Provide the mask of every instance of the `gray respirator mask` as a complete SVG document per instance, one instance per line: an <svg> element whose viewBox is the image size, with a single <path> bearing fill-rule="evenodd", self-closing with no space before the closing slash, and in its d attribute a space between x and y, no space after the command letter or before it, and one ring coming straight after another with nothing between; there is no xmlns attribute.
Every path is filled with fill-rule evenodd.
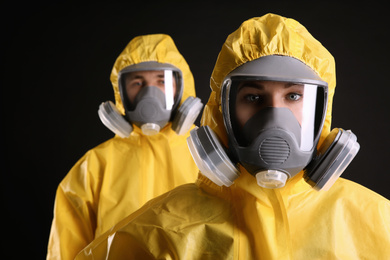
<svg viewBox="0 0 390 260"><path fill-rule="evenodd" d="M274 55L264 57L248 62L234 70L225 78L221 91L221 101L223 118L228 138L228 148L223 147L214 132L207 125L192 131L188 140L189 147L196 163L203 173L218 185L230 186L240 174L237 165L241 164L249 173L256 177L258 185L265 188L281 188L286 184L287 180L293 177L301 171L305 170L304 179L317 190L327 190L341 174L359 150L359 145L356 140L356 136L352 132L339 129L335 129L321 148L317 151L317 146L326 115L327 96L327 84L309 67L297 59L291 57ZM236 111L245 111L246 120Z"/></svg>
<svg viewBox="0 0 390 260"><path fill-rule="evenodd" d="M142 88L135 98L132 110L127 110L126 114L129 120L142 129L143 133L149 135L153 135L154 131L156 133L168 123L171 117L172 107L167 107L166 100L166 96L162 90L155 86L147 86Z"/></svg>
<svg viewBox="0 0 390 260"><path fill-rule="evenodd" d="M183 94L183 77L181 71L174 66L170 64L154 62L145 62L129 66L120 71L118 75L118 84L121 97L125 110L125 116L122 116L113 103L110 101L105 102L100 105L98 113L101 120L109 129L123 138L128 137L133 130L132 123L140 128L145 135L156 135L170 121L172 121L172 128L177 134L182 135L186 133L192 126L199 114L203 106L200 99L195 97L188 97L181 106L179 105ZM131 73L142 72L149 71L158 72L159 76L158 81L164 82L157 86L152 84L141 87L139 91L135 96L134 101L130 101L126 84L126 76Z"/></svg>

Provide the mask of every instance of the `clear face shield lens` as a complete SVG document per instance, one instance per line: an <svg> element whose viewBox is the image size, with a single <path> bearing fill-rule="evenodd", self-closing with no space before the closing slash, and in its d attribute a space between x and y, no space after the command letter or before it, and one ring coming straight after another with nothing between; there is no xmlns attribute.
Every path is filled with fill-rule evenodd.
<svg viewBox="0 0 390 260"><path fill-rule="evenodd" d="M284 129L292 134L300 150L305 151L311 151L314 146L314 142L319 132L319 127L324 109L324 91L322 87L317 85L285 82L252 80L232 80L229 98L229 111L231 124L236 138L239 145L248 145L254 141L263 131L273 129Z"/></svg>
<svg viewBox="0 0 390 260"><path fill-rule="evenodd" d="M164 73L164 83L166 110L172 110L173 104L174 106L174 100L175 92L174 85L176 89L176 83L173 74L172 70L165 70ZM175 85L174 83L175 81Z"/></svg>
<svg viewBox="0 0 390 260"><path fill-rule="evenodd" d="M172 70L167 69L165 70L149 70L133 71L126 74L122 82L123 95L126 101L125 104L130 121L139 126L145 135L153 135L158 133L162 127L166 125L170 119L171 113L179 99L179 84L177 84L178 74Z"/></svg>
<svg viewBox="0 0 390 260"><path fill-rule="evenodd" d="M301 135L301 140L300 147L302 151L309 151L313 148L315 139L317 134L319 133L319 129L316 129L316 114L317 100L318 86L316 85L305 84L303 87L303 95L302 114L301 112L302 117L301 130L302 128ZM323 94L322 97L324 99ZM319 115L320 117L323 115Z"/></svg>
<svg viewBox="0 0 390 260"><path fill-rule="evenodd" d="M125 78L123 81L123 90L127 98L129 105L129 110L133 110L136 105L140 100L143 96L141 92L143 88L148 87L154 87L160 90L163 96L164 109L168 110L172 110L175 103L175 95L177 86L176 77L176 73L171 70L151 70L149 71L135 71L131 72L124 76Z"/></svg>
<svg viewBox="0 0 390 260"><path fill-rule="evenodd" d="M260 186L268 188L279 188L284 186L288 178L292 177L304 168L311 160L318 139L325 110L325 89L318 85L301 83L259 80L253 77L237 77L226 81L222 102L225 107L225 120L231 144L229 148L239 161L251 174L255 175Z"/></svg>

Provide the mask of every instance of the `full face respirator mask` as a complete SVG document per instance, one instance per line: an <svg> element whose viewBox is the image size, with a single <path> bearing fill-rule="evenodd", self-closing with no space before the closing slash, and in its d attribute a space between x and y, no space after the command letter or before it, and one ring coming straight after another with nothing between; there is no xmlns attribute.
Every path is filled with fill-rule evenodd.
<svg viewBox="0 0 390 260"><path fill-rule="evenodd" d="M128 137L133 130L133 124L140 128L145 135L156 135L170 121L172 121L172 129L179 135L185 134L191 127L198 116L203 106L200 99L195 97L188 97L180 106L180 101L183 94L183 77L181 71L174 66L170 64L154 62L144 62L129 66L121 70L118 75L118 84L121 97L125 110L125 116L122 116L114 104L110 101L105 102L100 105L98 113L103 124L116 134L123 138Z"/></svg>
<svg viewBox="0 0 390 260"><path fill-rule="evenodd" d="M221 91L221 101L223 118L228 138L228 148L223 147L214 132L207 126L192 130L187 140L191 153L201 172L218 185L230 186L240 174L238 164L242 165L251 175L255 176L259 186L266 188L282 188L288 180L304 169L304 179L317 190L326 190L330 188L356 155L359 149L356 137L352 132L341 129L334 129L325 140L321 147L317 151L317 146L325 119L328 93L327 84L309 67L300 61L292 57L272 55L263 57L246 63L232 71L225 79Z"/></svg>

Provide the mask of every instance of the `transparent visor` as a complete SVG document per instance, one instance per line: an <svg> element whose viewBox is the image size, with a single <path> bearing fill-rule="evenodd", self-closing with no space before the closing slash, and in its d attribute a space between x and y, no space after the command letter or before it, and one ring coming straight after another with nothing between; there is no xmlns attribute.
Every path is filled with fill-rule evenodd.
<svg viewBox="0 0 390 260"><path fill-rule="evenodd" d="M167 69L165 70L144 70L127 72L120 76L120 86L121 96L127 109L131 111L135 109L136 104L142 99L144 95L152 95L159 99L163 103L166 110L173 110L178 105L182 90L182 86L180 74L176 71ZM147 90L146 87L154 87L153 90Z"/></svg>
<svg viewBox="0 0 390 260"><path fill-rule="evenodd" d="M311 151L317 140L322 126L326 109L326 91L325 87L317 85L301 83L257 80L256 78L250 78L236 77L225 82L225 93L222 97L227 113L225 120L228 130L232 132L238 144L242 146L249 145L262 131L276 129L282 129L292 133L295 137L299 146L302 151Z"/></svg>

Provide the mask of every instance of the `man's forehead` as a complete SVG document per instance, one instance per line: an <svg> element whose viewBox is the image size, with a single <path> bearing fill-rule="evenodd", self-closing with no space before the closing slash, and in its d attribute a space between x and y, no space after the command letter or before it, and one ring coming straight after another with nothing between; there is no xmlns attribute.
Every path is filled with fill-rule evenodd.
<svg viewBox="0 0 390 260"><path fill-rule="evenodd" d="M136 78L153 77L157 77L159 78L164 77L164 71L162 70L154 70L152 71L138 71L130 72L128 75L128 77L132 78Z"/></svg>

